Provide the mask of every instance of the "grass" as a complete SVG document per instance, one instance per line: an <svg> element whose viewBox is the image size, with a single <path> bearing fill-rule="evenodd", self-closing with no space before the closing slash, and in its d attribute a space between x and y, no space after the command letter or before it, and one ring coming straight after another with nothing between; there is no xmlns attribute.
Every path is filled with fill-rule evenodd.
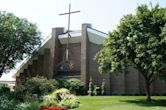
<svg viewBox="0 0 166 110"><path fill-rule="evenodd" d="M87 96L80 96L80 107L75 110L166 110L166 96L154 96L152 97L153 101L151 104L146 102L145 99L147 97L143 96L91 96L93 97Z"/></svg>

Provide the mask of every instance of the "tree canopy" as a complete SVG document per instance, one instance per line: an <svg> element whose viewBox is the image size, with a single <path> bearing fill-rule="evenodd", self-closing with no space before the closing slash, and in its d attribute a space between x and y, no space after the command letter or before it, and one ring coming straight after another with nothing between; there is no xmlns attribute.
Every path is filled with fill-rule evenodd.
<svg viewBox="0 0 166 110"><path fill-rule="evenodd" d="M150 84L157 78L155 77L164 72L161 71L165 70L166 66L166 8L162 8L157 5L154 6L150 5L151 6L145 5L141 5L137 7L136 14L129 14L123 17L120 22L116 29L109 33L109 37L105 40L104 44L104 48L96 55L96 59L99 64L99 71L102 73L114 72L119 70L123 70L127 69L128 65L132 65L136 68L141 72L145 79L147 91L147 100L151 102L150 93Z"/></svg>
<svg viewBox="0 0 166 110"><path fill-rule="evenodd" d="M3 73L13 68L16 63L21 60L26 56L32 54L32 53L36 47L37 46L40 44L40 33L37 28L36 24L29 22L25 19L17 17L13 14L11 13L7 13L3 11L1 11L0 14L0 77L1 77Z"/></svg>

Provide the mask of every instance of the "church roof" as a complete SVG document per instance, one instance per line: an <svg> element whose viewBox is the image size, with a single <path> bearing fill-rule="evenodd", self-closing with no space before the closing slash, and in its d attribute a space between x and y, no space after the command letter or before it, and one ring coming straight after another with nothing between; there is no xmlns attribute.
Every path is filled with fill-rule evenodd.
<svg viewBox="0 0 166 110"><path fill-rule="evenodd" d="M90 42L97 44L103 44L103 42L106 36L107 38L108 34L105 33L95 29L91 28L87 28L87 32L88 36ZM78 31L74 31L70 32L71 37L69 42L72 43L77 43L81 42L81 37L82 35L81 30L76 30ZM67 32L66 34L59 35L59 39L61 43L62 44L66 44L67 42L68 36Z"/></svg>

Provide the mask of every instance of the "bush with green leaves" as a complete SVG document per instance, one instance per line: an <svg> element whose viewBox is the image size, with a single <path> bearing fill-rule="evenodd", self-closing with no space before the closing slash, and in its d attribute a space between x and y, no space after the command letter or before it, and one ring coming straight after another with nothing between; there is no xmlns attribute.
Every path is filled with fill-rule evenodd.
<svg viewBox="0 0 166 110"><path fill-rule="evenodd" d="M61 88L65 88L67 84L67 80L65 79L57 79L57 83L58 82L56 86L60 89Z"/></svg>
<svg viewBox="0 0 166 110"><path fill-rule="evenodd" d="M71 94L69 90L65 88L61 88L59 89L58 89L53 92L49 95L43 97L42 100L42 107L56 106L59 105L57 106L62 106L68 109L73 108L77 108L79 105L79 101L77 97L73 94Z"/></svg>
<svg viewBox="0 0 166 110"><path fill-rule="evenodd" d="M5 93L9 93L10 91L10 89L8 85L6 84L0 84L0 92L1 94Z"/></svg>
<svg viewBox="0 0 166 110"><path fill-rule="evenodd" d="M49 95L46 95L41 98L41 106L43 107L56 106L57 106L58 102L57 101L56 95L51 95L53 94Z"/></svg>
<svg viewBox="0 0 166 110"><path fill-rule="evenodd" d="M17 105L16 106L14 109L15 110L30 110L30 103L26 102L27 103L21 103Z"/></svg>
<svg viewBox="0 0 166 110"><path fill-rule="evenodd" d="M105 93L105 79L103 79L101 86L101 95L104 95Z"/></svg>
<svg viewBox="0 0 166 110"><path fill-rule="evenodd" d="M69 109L73 109L79 107L80 102L79 101L77 98L73 98L71 99L64 99L59 102L59 106L62 106Z"/></svg>
<svg viewBox="0 0 166 110"><path fill-rule="evenodd" d="M66 88L68 88L71 92L76 94L79 95L83 94L84 86L83 82L81 80L74 78L67 80L67 83Z"/></svg>
<svg viewBox="0 0 166 110"><path fill-rule="evenodd" d="M93 87L92 78L90 78L88 89L87 93L88 93L89 96L92 96L93 94Z"/></svg>
<svg viewBox="0 0 166 110"><path fill-rule="evenodd" d="M24 102L26 103L21 103L17 105L16 106L14 109L15 110L39 110L40 108L40 106L38 102L34 102L28 103L30 102Z"/></svg>
<svg viewBox="0 0 166 110"><path fill-rule="evenodd" d="M47 78L41 76L37 76L35 77L29 78L21 85L22 87L20 91L21 91L31 94L38 94L39 96L47 94L50 92L51 92L55 89L57 88L55 86L57 82L55 81L57 80L51 79L48 80ZM18 90L19 92L19 89Z"/></svg>
<svg viewBox="0 0 166 110"><path fill-rule="evenodd" d="M7 96L3 95L1 96L0 97L0 110L13 110L14 107L15 109L15 104L14 100L10 100Z"/></svg>
<svg viewBox="0 0 166 110"><path fill-rule="evenodd" d="M100 89L101 88L96 85L94 85L93 91L93 95L96 96L101 92L99 91Z"/></svg>
<svg viewBox="0 0 166 110"><path fill-rule="evenodd" d="M82 95L84 90L84 85L82 81L76 78L70 78L72 79L63 80L65 79L58 80L58 88L66 88L70 90L72 94L73 93L78 95Z"/></svg>
<svg viewBox="0 0 166 110"><path fill-rule="evenodd" d="M57 104L60 106L62 106L68 109L71 109L79 107L79 101L77 97L73 94L71 94L68 90L63 88L63 89L56 90L54 94L56 94L56 96L58 100L59 103Z"/></svg>
<svg viewBox="0 0 166 110"><path fill-rule="evenodd" d="M100 86L93 84L92 79L91 77L90 79L87 93L89 96L93 96L94 95L95 96L100 95L104 95L105 93L105 82L104 78L101 84L101 86Z"/></svg>

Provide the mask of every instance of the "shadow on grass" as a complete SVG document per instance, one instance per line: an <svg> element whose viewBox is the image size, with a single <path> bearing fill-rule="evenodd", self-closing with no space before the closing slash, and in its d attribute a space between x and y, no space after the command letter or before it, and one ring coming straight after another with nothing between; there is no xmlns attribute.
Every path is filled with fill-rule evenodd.
<svg viewBox="0 0 166 110"><path fill-rule="evenodd" d="M166 107L166 100L162 99L154 100L152 100L152 103L149 103L145 100L142 99L138 100L121 100L121 102L123 102L135 104L140 106L149 107L157 106Z"/></svg>

